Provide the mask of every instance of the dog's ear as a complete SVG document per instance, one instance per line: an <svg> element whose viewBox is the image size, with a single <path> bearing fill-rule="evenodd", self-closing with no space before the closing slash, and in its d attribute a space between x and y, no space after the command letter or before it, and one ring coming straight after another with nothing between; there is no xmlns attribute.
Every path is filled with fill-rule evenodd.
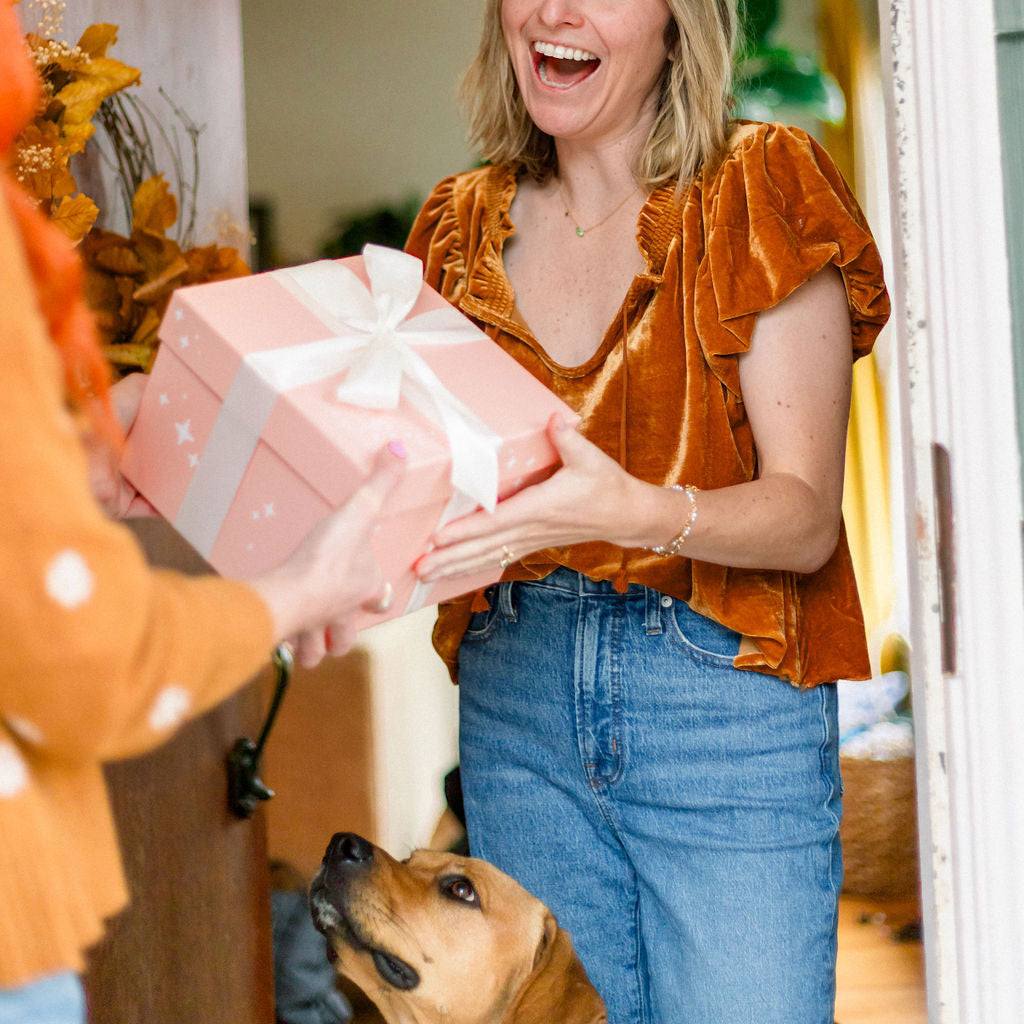
<svg viewBox="0 0 1024 1024"><path fill-rule="evenodd" d="M545 919L544 934L538 948L533 969L513 999L502 1019L502 1024L549 1024L556 1021L560 1024L607 1024L607 1014L604 1002L595 990L575 952L569 934L559 927L553 914L548 910Z"/></svg>

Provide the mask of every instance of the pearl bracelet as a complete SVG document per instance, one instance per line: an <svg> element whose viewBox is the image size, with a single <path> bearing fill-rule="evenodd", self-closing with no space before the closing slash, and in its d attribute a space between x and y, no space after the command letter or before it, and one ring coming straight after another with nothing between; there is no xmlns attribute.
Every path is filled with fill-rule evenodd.
<svg viewBox="0 0 1024 1024"><path fill-rule="evenodd" d="M671 489L684 491L690 502L687 518L682 530L668 542L664 545L649 548L660 557L669 557L678 555L685 542L689 536L697 519L698 511L697 501L695 496L699 489L693 485L672 485Z"/></svg>

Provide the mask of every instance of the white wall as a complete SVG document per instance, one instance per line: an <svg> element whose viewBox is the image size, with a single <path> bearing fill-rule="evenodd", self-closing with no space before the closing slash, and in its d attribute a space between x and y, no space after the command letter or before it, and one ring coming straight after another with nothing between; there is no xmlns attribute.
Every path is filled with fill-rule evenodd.
<svg viewBox="0 0 1024 1024"><path fill-rule="evenodd" d="M444 807L443 778L458 761L458 692L439 657L433 652L429 639L437 611L432 607L371 628L360 635L360 643L371 656L371 669L375 776L374 783L377 841L396 856L404 856L429 841Z"/></svg>
<svg viewBox="0 0 1024 1024"><path fill-rule="evenodd" d="M242 0L250 192L254 199L269 200L274 206L277 247L284 262L311 258L339 211L357 211L371 204L400 201L412 194L423 197L441 177L472 165L476 161L464 142L465 129L456 104L457 81L476 51L483 0L451 0L443 4L388 0L356 3L351 0L308 0L300 5L271 0Z"/></svg>
<svg viewBox="0 0 1024 1024"><path fill-rule="evenodd" d="M207 126L200 138L199 212L196 241L202 245L217 240L224 244L248 246L248 218L240 20L237 0L176 0L172 6L161 0L75 0L67 5L61 37L73 44L89 24L105 21L119 26L118 40L106 54L142 71L142 85L130 91L161 116L166 130L175 124L172 112L156 90L162 86L177 105L196 122ZM111 188L98 195L89 177L90 195L116 219L100 221L113 230L124 231L127 225L115 218L120 207ZM27 22L32 14L23 1L22 19ZM165 177L173 183L169 165Z"/></svg>

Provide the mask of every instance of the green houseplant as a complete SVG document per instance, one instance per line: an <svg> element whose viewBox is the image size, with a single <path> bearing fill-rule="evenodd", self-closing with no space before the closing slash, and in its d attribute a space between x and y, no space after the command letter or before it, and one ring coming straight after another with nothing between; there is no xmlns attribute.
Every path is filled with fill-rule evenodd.
<svg viewBox="0 0 1024 1024"><path fill-rule="evenodd" d="M797 52L774 41L783 0L741 0L741 18L745 44L741 47L734 74L735 116L753 120L776 120L784 113L796 113L833 125L841 125L845 117L845 100L841 89L835 79L823 69L813 55Z"/></svg>

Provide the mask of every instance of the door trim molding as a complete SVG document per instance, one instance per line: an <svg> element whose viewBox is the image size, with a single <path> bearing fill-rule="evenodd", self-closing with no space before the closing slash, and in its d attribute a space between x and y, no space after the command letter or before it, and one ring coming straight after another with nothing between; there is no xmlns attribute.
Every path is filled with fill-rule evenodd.
<svg viewBox="0 0 1024 1024"><path fill-rule="evenodd" d="M1019 894L1019 850L1024 848L1024 813L1007 782L1024 727L1024 706L1013 680L1024 660L1024 574L1021 567L1021 482L1017 434L993 13L990 2L949 4L928 0L879 0L892 203L894 317L899 347L900 426L905 470L913 681L918 757L918 805L929 1017L933 1024L995 1024L1016 1019L1024 999L1024 974L1017 965L1024 942L1024 905ZM935 444L948 451L950 530L936 506ZM954 615L955 663L943 665L943 628ZM955 575L954 587L940 572L940 555ZM952 551L939 552L940 533L948 533Z"/></svg>

